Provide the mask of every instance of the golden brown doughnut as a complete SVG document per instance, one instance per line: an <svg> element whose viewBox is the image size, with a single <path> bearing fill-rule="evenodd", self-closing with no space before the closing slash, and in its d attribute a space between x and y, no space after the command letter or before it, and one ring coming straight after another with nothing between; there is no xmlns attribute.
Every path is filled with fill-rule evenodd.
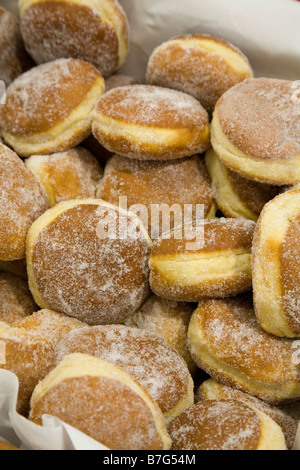
<svg viewBox="0 0 300 470"><path fill-rule="evenodd" d="M7 86L17 77L33 65L32 61L25 50L20 31L20 27L18 19L9 11L4 8L0 7L0 80L4 81L5 85Z"/></svg>
<svg viewBox="0 0 300 470"><path fill-rule="evenodd" d="M232 171L223 164L212 149L206 151L205 161L206 167L210 178L213 196L216 202L218 207L226 217L233 218L239 218L243 217L256 222L265 204L279 194L279 187L260 183L247 179Z"/></svg>
<svg viewBox="0 0 300 470"><path fill-rule="evenodd" d="M73 199L77 199L92 198L96 196L96 191L103 174L103 171L97 160L86 148L77 147L66 151L49 155L35 155L25 160L25 164L29 170L33 173L44 188L48 195L50 208L60 202Z"/></svg>
<svg viewBox="0 0 300 470"><path fill-rule="evenodd" d="M197 302L204 298L213 298L230 297L251 290L252 283L251 266L251 259L252 241L255 223L245 219L223 219L205 220L200 222L177 227L168 233L164 233L161 237L154 241L149 260L150 274L150 286L153 292L157 295L171 300L193 302Z"/></svg>
<svg viewBox="0 0 300 470"><path fill-rule="evenodd" d="M105 82L105 92L107 92L114 88L119 88L117 87L124 86L133 85L137 84L137 80L133 77L127 75L119 74L114 74L106 79Z"/></svg>
<svg viewBox="0 0 300 470"><path fill-rule="evenodd" d="M22 415L27 416L29 409L29 404L32 393L35 387L55 366L55 357L53 343L46 337L33 332L29 332L20 328L14 328L0 321L0 338L1 352L4 352L4 357L1 356L1 361L0 368L11 372L15 374L19 381L19 390L17 404L17 411Z"/></svg>
<svg viewBox="0 0 300 470"><path fill-rule="evenodd" d="M37 64L47 62L60 58L70 57L87 61L92 64L106 77L118 70L127 58L129 51L129 26L127 17L123 9L117 0L20 0L19 6L21 21L21 32L26 48Z"/></svg>
<svg viewBox="0 0 300 470"><path fill-rule="evenodd" d="M98 199L85 199L81 200L62 202L48 211L31 226L27 239L27 262L29 286L37 304L41 309L50 309L76 318L89 324L116 323L121 322L144 302L149 293L149 284L148 255L151 243L146 231L136 216Z"/></svg>
<svg viewBox="0 0 300 470"><path fill-rule="evenodd" d="M195 308L193 304L172 301L158 297L152 294L138 310L131 315L125 320L124 325L130 327L134 327L155 333L163 338L176 349L176 350L184 359L193 377L199 371L191 357L190 353L187 346L187 331L191 316Z"/></svg>
<svg viewBox="0 0 300 470"><path fill-rule="evenodd" d="M48 200L46 194L30 171L26 168L23 162L14 152L4 145L0 143L0 191L1 195L0 214L1 225L0 226L0 261L6 261L23 260L25 257L25 241L29 228L34 221L48 209Z"/></svg>
<svg viewBox="0 0 300 470"><path fill-rule="evenodd" d="M300 154L299 131L300 120L299 105L296 96L299 91L299 83L290 81L267 78L246 79L246 80L227 91L219 100L216 106L211 126L211 142L216 153L223 163L232 170L247 178L273 185L291 185L300 181Z"/></svg>
<svg viewBox="0 0 300 470"><path fill-rule="evenodd" d="M36 305L29 289L27 281L8 273L0 273L0 321L10 324L14 323L19 320L32 314L36 309Z"/></svg>
<svg viewBox="0 0 300 470"><path fill-rule="evenodd" d="M217 209L213 198L208 176L203 162L199 156L195 156L177 160L165 161L142 161L134 160L115 155L110 159L105 168L104 176L97 192L98 197L116 205L120 205L120 199L125 197L128 209L137 213L145 226L148 230L149 236L153 239L157 238L164 231L174 228L174 224L178 223L177 218L183 216L186 205L191 205L195 218L197 206L203 205L203 216L207 218L214 218ZM164 214L160 221L160 213Z"/></svg>
<svg viewBox="0 0 300 470"><path fill-rule="evenodd" d="M248 450L287 450L284 436L280 427L267 415L259 410L255 410L244 403L234 400L208 400L197 403L179 416L170 424L168 429L173 442L172 446L172 450L215 450Z"/></svg>
<svg viewBox="0 0 300 470"><path fill-rule="evenodd" d="M101 75L94 66L84 61L73 59L58 59L58 60L34 67L27 72L21 75L8 87L6 95L6 103L0 107L0 124L4 141L16 151L21 157L28 157L34 154L46 154L64 151L77 145L85 139L91 132L91 113L96 102L104 91L104 81Z"/></svg>
<svg viewBox="0 0 300 470"><path fill-rule="evenodd" d="M171 448L171 441L164 424L163 416L160 409L138 382L133 379L131 375L113 364L85 354L71 354L64 359L43 381L38 384L32 395L29 419L40 425L42 415L47 414L55 416L93 438L112 450L166 450Z"/></svg>
<svg viewBox="0 0 300 470"><path fill-rule="evenodd" d="M292 450L293 448L299 422L295 418L291 417L288 413L283 411L281 407L269 405L265 402L250 395L228 386L219 383L213 379L209 379L200 386L197 392L197 396L198 400L236 400L241 401L249 406L264 412L278 424L284 433L288 449Z"/></svg>
<svg viewBox="0 0 300 470"><path fill-rule="evenodd" d="M172 38L157 47L150 56L147 67L146 80L148 84L166 87L182 91L191 95L197 99L211 115L219 98L230 88L246 78L253 77L253 72L248 60L240 50L225 40L205 34L187 34Z"/></svg>
<svg viewBox="0 0 300 470"><path fill-rule="evenodd" d="M114 364L133 376L136 381L146 390L162 411L167 423L194 403L193 382L185 361L168 342L161 337L151 332L121 325L106 325L82 328L71 332L62 339L56 348L57 359L58 363L66 356L73 353L81 353L91 355Z"/></svg>
<svg viewBox="0 0 300 470"><path fill-rule="evenodd" d="M278 404L300 400L300 366L295 363L294 358L293 340L280 338L270 335L260 328L254 315L252 296L248 295L230 299L208 300L201 301L191 319L188 334L188 343L192 357L198 366L222 384L231 386L263 400L271 404Z"/></svg>
<svg viewBox="0 0 300 470"><path fill-rule="evenodd" d="M277 336L300 337L300 307L299 303L300 285L300 276L299 271L300 265L299 254L300 232L300 189L281 194L268 203L264 208L259 219L255 232L253 246L253 287L255 312L261 327L266 331Z"/></svg>
<svg viewBox="0 0 300 470"><path fill-rule="evenodd" d="M132 85L112 89L101 97L95 107L93 114L92 130L94 135L105 148L114 153L139 160L167 160L190 156L204 152L209 146L209 126L207 113L196 99L184 93L164 88L144 85Z"/></svg>
<svg viewBox="0 0 300 470"><path fill-rule="evenodd" d="M56 312L51 310L44 309L36 312L14 323L13 326L31 332L35 332L48 338L49 338L54 346L67 334L71 331L87 326L86 324L68 316Z"/></svg>

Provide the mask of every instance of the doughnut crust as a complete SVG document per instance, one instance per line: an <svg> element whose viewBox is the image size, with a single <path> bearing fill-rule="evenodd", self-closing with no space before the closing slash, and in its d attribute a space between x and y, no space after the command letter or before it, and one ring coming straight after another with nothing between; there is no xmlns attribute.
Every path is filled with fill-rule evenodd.
<svg viewBox="0 0 300 470"><path fill-rule="evenodd" d="M258 320L262 328L269 333L282 337L300 337L300 308L299 304L300 284L300 276L299 272L300 264L299 253L300 231L300 189L285 192L272 200L264 208L258 222L255 232L253 246L253 287L255 311Z"/></svg>
<svg viewBox="0 0 300 470"><path fill-rule="evenodd" d="M90 324L117 323L122 321L143 303L149 294L148 277L148 255L151 243L146 231L136 216L100 200L94 199L85 199L81 200L62 202L48 211L31 226L27 239L27 261L29 286L39 308L54 310Z"/></svg>
<svg viewBox="0 0 300 470"><path fill-rule="evenodd" d="M68 316L51 310L43 309L45 310L40 310L14 323L13 326L31 332L35 332L50 339L53 345L56 346L63 337L75 329L84 328L86 324Z"/></svg>
<svg viewBox="0 0 300 470"><path fill-rule="evenodd" d="M149 58L146 75L146 82L151 85L162 86L185 92L199 100L202 105L211 115L218 100L228 89L246 78L253 77L253 72L248 60L239 49L226 41L206 34L189 34L175 37L157 47Z"/></svg>
<svg viewBox="0 0 300 470"><path fill-rule="evenodd" d="M203 205L204 217L211 218L215 216L216 206L214 202L207 172L203 162L198 155L182 159L167 161L140 161L122 157L115 155L110 159L105 168L104 175L97 192L98 197L116 205L120 204L120 198L126 197L129 210L137 212L152 239L156 238L165 231L174 228L174 224L178 223L176 214L181 217L184 212L185 205L191 205L195 216L197 205ZM158 206L162 214L162 220L160 220L159 211L152 210Z"/></svg>
<svg viewBox="0 0 300 470"><path fill-rule="evenodd" d="M168 428L173 442L172 446L172 450L264 450L287 450L284 436L279 426L268 416L259 410L255 410L244 403L234 400L207 400L198 403L183 413L172 422Z"/></svg>
<svg viewBox="0 0 300 470"><path fill-rule="evenodd" d="M94 108L92 130L94 135L105 148L112 152L123 156L140 160L167 160L190 156L204 152L209 146L209 140L210 134L207 113L196 99L184 93L164 88L146 85L133 85L116 88L103 95Z"/></svg>
<svg viewBox="0 0 300 470"><path fill-rule="evenodd" d="M57 361L59 362L66 356L73 353L89 354L114 364L132 375L137 382L147 391L163 412L167 424L183 411L194 403L193 382L185 362L172 346L159 336L151 332L121 325L106 325L89 327L74 331L65 336L56 347Z"/></svg>
<svg viewBox="0 0 300 470"><path fill-rule="evenodd" d="M150 273L150 285L153 292L157 295L171 300L193 302L197 302L204 298L213 298L230 297L251 290L252 283L251 266L251 259L252 241L255 222L243 219L224 219L205 220L196 224L187 224L182 227L177 227L169 233L165 233L154 242L149 261Z"/></svg>
<svg viewBox="0 0 300 470"><path fill-rule="evenodd" d="M19 76L7 89L6 102L0 109L0 123L3 138L21 157L28 157L34 154L48 154L63 151L76 146L86 138L91 133L91 113L96 102L104 91L104 81L101 75L94 66L84 61L73 59L59 59L54 61L34 67L27 72Z"/></svg>
<svg viewBox="0 0 300 470"><path fill-rule="evenodd" d="M48 195L50 208L60 202L75 199L79 199L92 198L96 196L96 191L103 174L103 170L95 157L87 150L81 147L77 147L66 151L49 155L34 155L25 160L25 164L29 170L33 173L44 188Z"/></svg>
<svg viewBox="0 0 300 470"><path fill-rule="evenodd" d="M222 299L202 300L191 318L188 334L188 343L191 354L198 367L204 370L213 378L222 384L231 386L265 401L271 404L279 404L299 400L300 396L300 380L299 367L294 360L293 340L280 338L270 335L260 328L255 317L252 302L252 296L247 295L231 299Z"/></svg>
<svg viewBox="0 0 300 470"><path fill-rule="evenodd" d="M172 301L158 297L154 295L151 295L140 308L126 319L123 325L130 327L134 327L155 333L163 338L176 349L176 350L184 359L193 377L199 371L191 357L187 344L187 332L191 316L194 310L193 304Z"/></svg>
<svg viewBox="0 0 300 470"><path fill-rule="evenodd" d="M259 410L265 413L279 425L283 432L285 437L288 449L292 451L298 427L298 420L291 416L279 407L270 405L265 402L245 393L230 387L221 384L213 379L209 379L200 386L197 394L198 400L236 400L241 401L249 406Z"/></svg>
<svg viewBox="0 0 300 470"><path fill-rule="evenodd" d="M22 160L11 149L0 143L0 191L1 195L0 216L1 221L0 230L0 261L10 261L23 260L25 257L25 241L29 228L34 221L47 210L49 206L46 194L33 175L25 166Z"/></svg>
<svg viewBox="0 0 300 470"><path fill-rule="evenodd" d="M41 425L43 413L55 416L100 442L111 450L166 450L171 448L171 440L165 427L162 413L157 405L143 388L128 373L112 364L97 358L82 354L71 354L64 358L50 374L41 382L37 386L32 395L29 419Z"/></svg>
<svg viewBox="0 0 300 470"><path fill-rule="evenodd" d="M20 31L20 27L18 19L10 12L0 6L0 80L3 80L6 86L7 86L16 78L21 74L26 71L29 67L33 65L32 61L25 50Z"/></svg>
<svg viewBox="0 0 300 470"><path fill-rule="evenodd" d="M266 78L255 78L246 80L227 91L219 100L216 106L211 126L211 142L216 153L223 163L232 170L247 178L268 184L277 185L293 184L300 181L300 144L299 139L300 117L296 96L299 92L299 85L291 81Z"/></svg>
<svg viewBox="0 0 300 470"><path fill-rule="evenodd" d="M92 64L100 71L103 76L107 77L119 69L126 59L129 52L129 26L127 16L118 1L114 0L20 0L19 5L21 21L21 30L25 45L30 54L37 64L51 61L60 58L70 57L83 60Z"/></svg>
<svg viewBox="0 0 300 470"><path fill-rule="evenodd" d="M213 196L216 202L218 207L226 217L233 218L245 218L256 222L265 204L279 194L279 187L260 183L247 179L232 171L223 164L212 149L206 151L205 160L205 164L210 178Z"/></svg>
<svg viewBox="0 0 300 470"><path fill-rule="evenodd" d="M10 324L14 323L19 320L32 314L36 309L36 305L29 289L27 281L8 273L0 273L0 321Z"/></svg>
<svg viewBox="0 0 300 470"><path fill-rule="evenodd" d="M0 322L0 345L4 345L5 357L5 362L0 364L0 368L12 372L18 377L19 383L19 391L17 403L17 411L21 414L27 417L29 409L30 398L35 387L55 366L55 357L53 344L47 337L31 332L26 331L21 328L16 328Z"/></svg>

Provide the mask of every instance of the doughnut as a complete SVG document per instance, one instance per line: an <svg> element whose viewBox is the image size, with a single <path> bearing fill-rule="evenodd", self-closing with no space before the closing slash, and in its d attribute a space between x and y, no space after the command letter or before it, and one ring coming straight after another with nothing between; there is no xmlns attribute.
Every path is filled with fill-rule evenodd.
<svg viewBox="0 0 300 470"><path fill-rule="evenodd" d="M6 87L15 79L33 65L33 62L25 50L20 31L20 27L18 19L9 11L4 8L0 7L0 52L1 50L0 59L0 80L4 81Z"/></svg>
<svg viewBox="0 0 300 470"><path fill-rule="evenodd" d="M149 236L155 239L164 231L172 229L177 222L179 216L182 219L186 205L191 205L195 217L197 206L202 206L203 211L203 217L212 218L216 213L216 206L212 196L212 192L207 172L203 162L199 156L195 156L171 161L139 161L114 155L107 164L97 193L98 197L118 206L121 198L126 197L128 207L132 212L137 212L145 227L148 227ZM162 213L162 219L159 218Z"/></svg>
<svg viewBox="0 0 300 470"><path fill-rule="evenodd" d="M232 170L249 179L273 185L291 185L300 181L300 147L299 136L300 114L298 110L299 105L295 96L297 90L295 82L269 78L250 78L236 85L223 94L217 103L211 125L211 142L215 152L224 164Z"/></svg>
<svg viewBox="0 0 300 470"><path fill-rule="evenodd" d="M201 450L218 451L223 450L227 451L238 450L252 451L257 450L287 450L285 439L281 429L276 422L264 413L249 406L245 403L235 400L204 400L196 404L184 412L171 423L168 428L172 441L172 450Z"/></svg>
<svg viewBox="0 0 300 470"><path fill-rule="evenodd" d="M46 194L30 171L26 168L23 162L11 149L0 143L0 191L1 195L0 214L1 225L0 226L0 261L10 261L23 260L25 257L25 241L27 233L32 223L49 208Z"/></svg>
<svg viewBox="0 0 300 470"><path fill-rule="evenodd" d="M117 207L98 199L83 199L63 202L50 209L31 226L28 234L26 251L29 286L37 305L42 309L49 309L75 318L88 324L120 323L142 304L149 295L149 278L148 259L151 242L144 227L136 216Z"/></svg>
<svg viewBox="0 0 300 470"><path fill-rule="evenodd" d="M26 331L21 328L16 328L2 322L0 322L0 339L1 351L5 352L4 359L1 354L1 361L0 368L11 372L17 376L19 383L19 389L17 403L17 412L27 417L29 410L30 399L35 386L56 366L54 348L52 342L46 337L33 332Z"/></svg>
<svg viewBox="0 0 300 470"><path fill-rule="evenodd" d="M47 193L48 194L50 208L60 202L75 199L95 198L97 188L103 175L102 169L96 158L85 148L78 147L62 152L56 153L49 155L34 155L25 160L25 164L30 171L34 174Z"/></svg>
<svg viewBox="0 0 300 470"><path fill-rule="evenodd" d="M61 58L69 57L83 60L92 64L99 70L104 77L108 77L118 70L125 61L129 52L129 25L127 17L123 9L117 0L20 0L19 3L21 32L26 48L37 64Z"/></svg>
<svg viewBox="0 0 300 470"><path fill-rule="evenodd" d="M107 92L114 88L117 88L121 86L126 86L133 85L137 84L137 80L133 77L127 75L119 74L114 74L106 79L105 82L105 92Z"/></svg>
<svg viewBox="0 0 300 470"><path fill-rule="evenodd" d="M132 376L122 369L106 361L84 354L71 354L64 358L36 387L32 395L29 419L37 424L42 424L42 415L47 414L55 416L98 441L111 450L168 450L171 446L171 441L165 425L162 413L158 406L140 384L134 380Z"/></svg>
<svg viewBox="0 0 300 470"><path fill-rule="evenodd" d="M209 379L200 386L198 392L198 396L199 400L237 400L247 404L247 405L263 412L271 418L279 425L283 432L286 440L287 446L289 450L293 449L298 426L298 421L285 412L279 407L270 405L250 395L235 389L219 384L215 379Z"/></svg>
<svg viewBox="0 0 300 470"><path fill-rule="evenodd" d="M300 277L299 270L300 264L299 253L300 231L300 189L293 191L288 191L276 197L265 206L258 221L254 236L253 247L253 289L255 312L260 326L269 333L278 336L291 338L300 336L300 307L299 303L300 285Z"/></svg>
<svg viewBox="0 0 300 470"><path fill-rule="evenodd" d="M96 105L93 112L92 132L101 144L110 151L119 155L139 160L168 160L191 156L206 151L210 144L210 133L207 113L198 101L189 95L175 90L147 85L132 85L115 88L101 96Z"/></svg>
<svg viewBox="0 0 300 470"><path fill-rule="evenodd" d="M168 233L164 233L161 237L154 241L150 254L149 264L150 270L150 286L153 293L161 297L176 301L197 302L204 298L215 298L230 297L251 290L252 284L251 261L252 242L255 226L255 222L244 219L222 219L207 220L178 227Z"/></svg>
<svg viewBox="0 0 300 470"><path fill-rule="evenodd" d="M84 61L73 59L59 59L34 67L21 75L7 88L6 101L0 108L0 124L4 141L15 150L20 157L28 157L35 154L48 154L67 150L79 144L91 133L91 113L98 99L104 91L104 81L101 75L94 66Z"/></svg>
<svg viewBox="0 0 300 470"><path fill-rule="evenodd" d="M218 207L227 218L245 218L257 222L259 216L265 204L279 194L279 190L278 186L269 185L257 182L247 179L232 171L223 164L212 149L206 151L205 159L205 163L210 179L213 197L216 202Z"/></svg>
<svg viewBox="0 0 300 470"><path fill-rule="evenodd" d="M0 321L10 324L14 323L19 320L32 314L36 309L36 305L29 289L27 281L8 273L0 273Z"/></svg>
<svg viewBox="0 0 300 470"><path fill-rule="evenodd" d="M158 405L164 415L167 424L183 411L194 404L193 381L185 362L172 346L161 337L151 332L121 325L106 325L81 328L69 333L59 342L55 349L58 363L69 354L76 353L87 354L112 363L126 371L144 388Z"/></svg>
<svg viewBox="0 0 300 470"><path fill-rule="evenodd" d="M300 382L299 367L294 360L293 340L270 335L260 328L254 313L252 295L245 295L234 298L226 299L208 299L200 302L191 319L188 332L188 344L193 359L198 366L223 385L230 386L275 405L300 400Z"/></svg>
<svg viewBox="0 0 300 470"><path fill-rule="evenodd" d="M27 276L26 261L24 258L23 260L9 261L0 261L0 272L2 272L12 274L25 280L27 280Z"/></svg>
<svg viewBox="0 0 300 470"><path fill-rule="evenodd" d="M146 82L151 85L160 86L178 90L189 94L197 99L207 111L211 115L218 100L228 89L247 78L253 77L253 71L248 60L240 50L225 40L205 34L187 34L180 36L174 37L160 45L153 51L148 61L146 76Z"/></svg>
<svg viewBox="0 0 300 470"><path fill-rule="evenodd" d="M125 320L124 325L130 327L134 327L151 332L162 337L172 346L173 346L185 361L192 376L195 376L198 371L198 369L191 357L187 344L187 332L191 316L195 309L193 305L188 303L172 301L158 297L152 294L138 310L131 315Z"/></svg>
<svg viewBox="0 0 300 470"><path fill-rule="evenodd" d="M24 330L31 332L35 332L50 339L53 345L56 346L64 336L75 329L83 328L88 325L75 319L51 310L44 309L44 310L37 311L23 319L17 321L12 325L16 328L21 328Z"/></svg>

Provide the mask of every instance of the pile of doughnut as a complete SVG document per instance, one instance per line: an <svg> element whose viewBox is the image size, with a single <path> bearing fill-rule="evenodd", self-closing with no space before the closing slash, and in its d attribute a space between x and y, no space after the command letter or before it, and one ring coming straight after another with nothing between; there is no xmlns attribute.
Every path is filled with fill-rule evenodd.
<svg viewBox="0 0 300 470"><path fill-rule="evenodd" d="M129 55L130 26L127 15L116 0L19 0L19 18L0 8L0 78L8 87L0 111L0 349L3 353L0 368L13 372L19 378L18 413L40 426L45 414L55 416L112 450L293 450L300 416L300 309L300 88L297 82L255 76L248 59L235 45L202 32L174 37L159 45L150 55L143 83L119 72ZM179 222L171 217L168 230L141 214L141 206L150 208L154 205L162 207L202 205L204 218ZM130 209L119 206L120 198L126 198ZM203 244L193 243L204 230ZM117 227L119 236L108 236Z"/></svg>

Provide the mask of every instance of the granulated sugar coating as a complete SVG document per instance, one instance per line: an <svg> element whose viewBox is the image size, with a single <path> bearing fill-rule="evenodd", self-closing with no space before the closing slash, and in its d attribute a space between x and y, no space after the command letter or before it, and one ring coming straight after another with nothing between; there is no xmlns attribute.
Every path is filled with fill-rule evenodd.
<svg viewBox="0 0 300 470"><path fill-rule="evenodd" d="M37 308L29 289L27 281L8 273L0 273L0 320L5 322L11 324L19 320L32 314Z"/></svg>
<svg viewBox="0 0 300 470"><path fill-rule="evenodd" d="M218 118L223 132L233 145L249 157L259 161L291 160L300 156L300 121L299 104L296 99L299 93L299 85L291 81L266 78L258 78L256 79L248 79L227 91L220 99L217 105Z"/></svg>
<svg viewBox="0 0 300 470"><path fill-rule="evenodd" d="M190 156L203 152L209 147L209 137L208 114L197 100L189 95L175 90L147 85L132 85L112 89L101 97L95 107L92 127L94 135L104 147L110 151L126 157L135 158L139 160L167 160Z"/></svg>
<svg viewBox="0 0 300 470"><path fill-rule="evenodd" d="M0 195L1 199L0 210L0 260L6 261L21 260L25 258L25 238L30 227L33 222L49 208L48 200L45 192L32 174L25 166L22 160L14 152L4 145L0 143Z"/></svg>
<svg viewBox="0 0 300 470"><path fill-rule="evenodd" d="M175 450L256 450L259 444L261 429L260 419L254 410L242 403L234 400L212 400L198 403L184 412L169 425L169 431L173 442L172 449Z"/></svg>
<svg viewBox="0 0 300 470"><path fill-rule="evenodd" d="M150 239L148 239L145 229L140 225L138 219L130 217L127 212L119 212L117 207L108 205L100 200L89 199L78 201L71 201L59 204L46 213L44 217L31 227L27 245L27 254L30 286L37 303L42 308L47 308L76 318L89 324L117 323L123 320L143 303L149 293L148 280L149 271L147 265Z"/></svg>
<svg viewBox="0 0 300 470"><path fill-rule="evenodd" d="M65 336L56 348L58 362L62 360L66 355L77 352L92 355L114 364L130 373L148 392L153 400L157 402L160 408L168 419L181 402L180 412L193 404L193 389L192 380L185 362L175 350L162 338L151 332L118 325L88 327L74 331Z"/></svg>

